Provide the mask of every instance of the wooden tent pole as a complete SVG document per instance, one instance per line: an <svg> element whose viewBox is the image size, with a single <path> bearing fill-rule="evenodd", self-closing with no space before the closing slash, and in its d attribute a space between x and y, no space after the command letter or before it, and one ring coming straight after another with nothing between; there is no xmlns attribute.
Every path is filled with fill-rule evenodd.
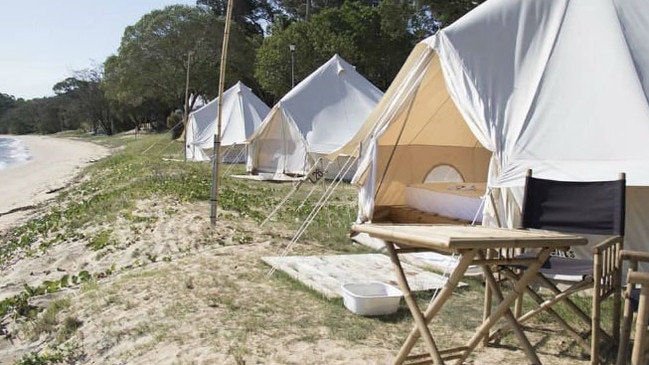
<svg viewBox="0 0 649 365"><path fill-rule="evenodd" d="M214 138L214 156L212 174L212 182L211 197L210 201L211 205L210 221L213 228L216 224L218 197L218 187L219 181L218 177L220 160L220 153L222 117L223 94L224 90L226 63L231 20L233 4L233 0L228 0L225 22L222 48L220 65L219 80L218 107L217 128L217 132Z"/></svg>
<svg viewBox="0 0 649 365"><path fill-rule="evenodd" d="M183 137L184 145L182 150L184 151L186 147L187 143L186 138L186 133L188 121L189 111L189 87L190 67L192 51L188 51L187 56L186 80L185 91L184 111L183 126ZM185 161L187 161L187 153L185 153Z"/></svg>

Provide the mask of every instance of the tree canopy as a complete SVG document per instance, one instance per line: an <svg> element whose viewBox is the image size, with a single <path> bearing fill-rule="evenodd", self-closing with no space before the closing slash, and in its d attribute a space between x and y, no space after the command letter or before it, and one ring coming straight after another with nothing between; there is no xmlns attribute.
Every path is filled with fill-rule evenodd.
<svg viewBox="0 0 649 365"><path fill-rule="evenodd" d="M263 24L272 23L274 16L274 7L266 0L238 0L233 3L232 17L233 22L243 28L244 32L249 36L264 36ZM197 4L210 8L216 17L225 17L227 6L227 0L197 0Z"/></svg>
<svg viewBox="0 0 649 365"><path fill-rule="evenodd" d="M421 38L422 29L411 27L414 14L410 5L385 1L376 6L366 5L359 1L352 2L348 1L337 7L327 8L312 16L308 22L301 21L270 28L273 36L267 37L257 53L257 62L255 66L255 75L261 86L277 100L291 88L290 70L291 54L289 48L290 43L296 46L294 57L296 80L301 80L337 53L356 67L358 71L379 88L385 90L389 85L417 41ZM425 34L430 35L434 28Z"/></svg>
<svg viewBox="0 0 649 365"><path fill-rule="evenodd" d="M16 100L14 96L2 93L0 93L0 118L10 109L14 107L17 101Z"/></svg>
<svg viewBox="0 0 649 365"><path fill-rule="evenodd" d="M105 64L106 75L105 82L105 89L109 98L133 106L141 105L147 99L157 99L171 110L183 104L185 92L187 68L190 67L190 90L194 98L201 96L214 97L217 91L218 73L224 24L222 20L203 8L177 5L150 12L134 25L126 28L118 54L108 58ZM252 65L256 48L252 41L243 35L239 27L234 27L230 35L233 46L229 60L232 65L229 69L228 82L232 84L240 79L246 79L245 70Z"/></svg>
<svg viewBox="0 0 649 365"><path fill-rule="evenodd" d="M53 88L54 92L58 95L62 106L61 118L64 125L70 129L79 128L85 121L89 124L91 130L96 131L100 129L109 134L113 133L113 120L110 114L110 104L108 100L101 89L102 75L102 68L93 68L74 72L74 76L68 78L55 84Z"/></svg>

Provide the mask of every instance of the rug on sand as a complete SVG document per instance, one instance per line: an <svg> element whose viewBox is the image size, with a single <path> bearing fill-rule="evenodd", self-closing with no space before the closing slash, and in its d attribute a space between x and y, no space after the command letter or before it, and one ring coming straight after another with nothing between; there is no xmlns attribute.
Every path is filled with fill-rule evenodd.
<svg viewBox="0 0 649 365"><path fill-rule="evenodd" d="M362 283L381 282L399 288L395 271L388 256L381 254L355 254L353 255L308 256L262 257L263 261L274 268L282 271L294 279L299 281L328 298L342 297L341 285L348 283ZM445 284L446 278L434 273L406 263L401 263L412 291L432 290L440 288Z"/></svg>

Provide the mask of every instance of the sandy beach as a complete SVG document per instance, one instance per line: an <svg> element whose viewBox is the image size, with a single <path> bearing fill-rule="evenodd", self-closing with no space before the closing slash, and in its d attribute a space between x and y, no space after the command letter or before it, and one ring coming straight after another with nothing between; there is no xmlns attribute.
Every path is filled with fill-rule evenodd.
<svg viewBox="0 0 649 365"><path fill-rule="evenodd" d="M76 176L80 169L96 160L108 155L109 150L102 146L89 142L52 137L32 135L6 137L22 140L28 147L32 157L28 162L0 170L0 181L2 181L2 188L0 192L0 230L4 229L26 216L24 211L53 197L56 192L67 185Z"/></svg>

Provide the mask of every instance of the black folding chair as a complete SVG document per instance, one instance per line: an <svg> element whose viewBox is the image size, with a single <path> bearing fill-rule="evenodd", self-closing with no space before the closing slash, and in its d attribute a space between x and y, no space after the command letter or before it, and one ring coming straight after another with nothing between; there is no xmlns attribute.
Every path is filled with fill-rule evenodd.
<svg viewBox="0 0 649 365"><path fill-rule="evenodd" d="M527 287L526 292L538 303L538 307L522 315L518 305L517 310L519 322L524 322L542 312L549 313L585 351L590 352L591 364L600 363L600 343L603 338L611 344L618 344L619 338L621 303L621 285L622 275L620 253L623 247L625 212L625 174L620 174L619 180L582 182L572 181L560 181L534 178L530 169L527 174L522 212L522 228L548 230L585 235L595 235L602 240L592 247L592 258L579 259L560 253L551 256L545 263L538 276L538 283L550 289L552 297L546 300L532 287ZM551 308L559 302L565 303L575 314L589 325L590 344L576 328ZM592 288L592 312L588 315L570 299L571 295ZM601 326L602 301L613 296L613 309L611 330L607 333ZM518 265L500 268L503 274L513 278L526 268ZM559 289L558 282L569 285L566 290ZM498 338L499 334L493 334L490 339Z"/></svg>

